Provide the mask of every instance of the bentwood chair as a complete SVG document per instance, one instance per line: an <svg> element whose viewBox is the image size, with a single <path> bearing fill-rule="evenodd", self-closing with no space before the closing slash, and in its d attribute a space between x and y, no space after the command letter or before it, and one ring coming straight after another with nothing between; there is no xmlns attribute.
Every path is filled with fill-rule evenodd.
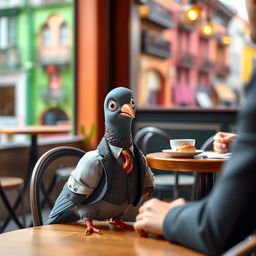
<svg viewBox="0 0 256 256"><path fill-rule="evenodd" d="M50 150L44 153L39 159L34 167L31 179L30 190L30 200L32 217L34 226L43 225L44 222L42 214L42 207L41 201L42 203L41 197L46 191L42 189L42 184L46 185L47 179L43 178L53 172L53 175L60 164L64 164L70 166L75 166L80 159L86 152L82 150L74 147L64 146L60 146L62 147L57 147ZM61 188L57 188L57 184L54 189L55 197L59 194L57 193L60 192ZM59 191L55 191L58 189Z"/></svg>
<svg viewBox="0 0 256 256"><path fill-rule="evenodd" d="M42 187L43 192L45 196L44 195L44 199L41 203L41 205L42 209L45 205L46 204L48 204L49 207L52 208L54 204L52 200L51 201L50 196L54 190L54 188L63 182L67 181L71 173L74 168L74 166L65 166L64 164L60 164L56 169L56 170L51 180L50 184L47 189L44 187Z"/></svg>
<svg viewBox="0 0 256 256"><path fill-rule="evenodd" d="M170 192L168 191L173 191L173 199L178 198L181 189L189 189L192 191L195 179L193 175L185 174L181 174L178 172L168 172L160 171L166 174L161 174L154 172L155 180L155 190L161 199L164 191ZM169 142L171 138L171 136L163 130L159 128L155 127L144 127L137 132L134 137L134 141L135 143L145 155L149 153L153 152L154 148L153 147L153 140L155 140L155 144L161 144L161 149L164 149L164 145L169 148L170 146Z"/></svg>
<svg viewBox="0 0 256 256"><path fill-rule="evenodd" d="M5 192L11 191L15 191L18 193L20 192L21 188L24 183L24 181L22 178L14 177L0 177L0 197L3 203L3 205L6 209L8 213L11 218L14 221L18 228L23 228L23 224L20 221L12 206L9 201L7 196ZM3 221L3 225L0 226L0 233L4 232L5 228L6 228L5 221ZM23 223L24 221L24 209L22 209L23 211ZM23 207L23 202L22 205Z"/></svg>
<svg viewBox="0 0 256 256"><path fill-rule="evenodd" d="M206 151L213 150L213 148L214 136L212 136L210 137L204 141L205 142L201 145L200 149Z"/></svg>

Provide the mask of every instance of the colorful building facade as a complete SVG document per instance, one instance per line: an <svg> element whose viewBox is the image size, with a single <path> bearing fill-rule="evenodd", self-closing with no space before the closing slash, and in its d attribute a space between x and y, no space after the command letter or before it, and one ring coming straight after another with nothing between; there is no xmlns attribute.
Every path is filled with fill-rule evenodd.
<svg viewBox="0 0 256 256"><path fill-rule="evenodd" d="M142 33L142 50L140 57L140 69L138 81L138 91L137 96L140 107L157 106L173 106L210 107L228 103L222 101L224 96L222 92L223 88L228 89L225 84L225 79L229 73L229 39L227 29L229 22L235 13L216 0L206 1L194 1L201 12L199 20L193 21L187 21L185 14L187 9L191 1L172 1L156 0L154 1L148 1L146 5L142 6L140 14L141 28L144 34L148 34L151 39L144 43ZM150 41L152 47L166 52L161 56L153 53L142 51L145 44L150 45ZM165 26L161 25L161 22L155 22L151 20L154 15L160 17L161 16L167 19L169 14L170 24ZM237 100L232 97L232 103ZM226 41L222 40L226 37ZM221 86L222 90L218 90Z"/></svg>
<svg viewBox="0 0 256 256"><path fill-rule="evenodd" d="M12 106L10 110L5 110L0 113L1 125L47 124L73 123L74 89L74 79L73 34L74 28L73 1L49 0L14 0L12 1L1 1L0 10L0 17L1 35L3 35L0 40L1 53L0 60L0 78L1 101L6 108L6 95L8 96Z"/></svg>

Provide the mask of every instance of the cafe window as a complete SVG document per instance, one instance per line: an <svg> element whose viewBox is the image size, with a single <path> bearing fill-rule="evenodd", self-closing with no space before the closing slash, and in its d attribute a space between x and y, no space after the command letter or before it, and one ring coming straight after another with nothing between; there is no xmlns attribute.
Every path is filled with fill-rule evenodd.
<svg viewBox="0 0 256 256"><path fill-rule="evenodd" d="M15 86L13 85L6 85L4 86L0 86L0 116L14 116L15 114Z"/></svg>
<svg viewBox="0 0 256 256"><path fill-rule="evenodd" d="M47 1L37 0L28 0L25 6L23 0L16 1L12 0L0 1L0 8L2 7L0 14L0 126L35 125L42 124L42 117L49 109L49 112L44 119L44 123L57 123L62 122L74 124L74 92L75 88L74 83L74 36L72 28L74 27L74 0ZM29 7L30 13L26 12Z"/></svg>

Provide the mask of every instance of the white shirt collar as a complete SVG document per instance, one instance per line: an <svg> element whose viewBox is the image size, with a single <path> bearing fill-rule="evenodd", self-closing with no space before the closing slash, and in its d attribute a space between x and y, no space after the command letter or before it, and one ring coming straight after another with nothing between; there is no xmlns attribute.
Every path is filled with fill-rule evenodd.
<svg viewBox="0 0 256 256"><path fill-rule="evenodd" d="M112 155L117 159L118 159L120 155L123 148L117 147L118 146L114 146L110 144L109 144ZM134 155L133 150L134 152L134 148L133 143L129 148L133 155Z"/></svg>

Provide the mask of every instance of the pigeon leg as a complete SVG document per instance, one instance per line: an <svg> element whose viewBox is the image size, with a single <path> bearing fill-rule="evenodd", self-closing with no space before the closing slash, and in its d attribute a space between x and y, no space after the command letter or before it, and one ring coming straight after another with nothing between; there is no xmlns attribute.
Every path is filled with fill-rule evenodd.
<svg viewBox="0 0 256 256"><path fill-rule="evenodd" d="M124 223L121 219L118 219L114 220L108 223L111 224L112 224L119 228L123 230L134 230L134 227L131 225Z"/></svg>
<svg viewBox="0 0 256 256"><path fill-rule="evenodd" d="M86 220L85 223L86 221L87 229L85 231L85 235L89 235L93 233L101 234L101 231L93 226L93 224L91 220Z"/></svg>

